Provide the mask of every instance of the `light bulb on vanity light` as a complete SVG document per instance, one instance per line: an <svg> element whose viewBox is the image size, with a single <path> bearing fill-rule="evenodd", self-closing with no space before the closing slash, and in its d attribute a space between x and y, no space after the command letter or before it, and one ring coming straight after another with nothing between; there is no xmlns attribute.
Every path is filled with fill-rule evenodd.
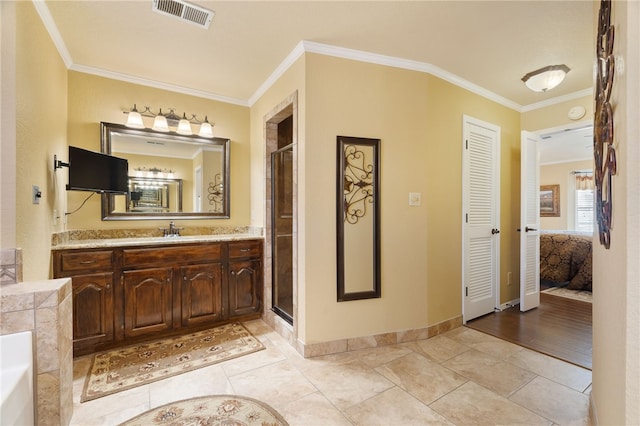
<svg viewBox="0 0 640 426"><path fill-rule="evenodd" d="M152 129L158 131L164 132L168 132L169 130L168 123L166 117L162 114L162 110L160 109L158 114L154 119L154 121Z"/></svg>
<svg viewBox="0 0 640 426"><path fill-rule="evenodd" d="M138 111L135 103L133 108L128 114L126 125L127 127L136 128L144 128L144 125L141 114Z"/></svg>
<svg viewBox="0 0 640 426"><path fill-rule="evenodd" d="M200 125L199 136L202 137L209 138L213 138L214 136L213 131L213 127L208 121L207 116L205 116L205 118L204 122Z"/></svg>
<svg viewBox="0 0 640 426"><path fill-rule="evenodd" d="M178 134L187 135L192 135L192 132L190 123L187 119L186 117L186 113L183 113L183 118L179 120L177 131Z"/></svg>

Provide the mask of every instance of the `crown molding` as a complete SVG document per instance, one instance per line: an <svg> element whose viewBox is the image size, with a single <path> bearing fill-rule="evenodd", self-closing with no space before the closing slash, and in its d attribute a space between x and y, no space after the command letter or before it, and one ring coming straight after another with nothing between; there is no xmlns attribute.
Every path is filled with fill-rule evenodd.
<svg viewBox="0 0 640 426"><path fill-rule="evenodd" d="M247 101L248 106L253 106L280 77L305 53L304 42L301 40L287 56L259 87Z"/></svg>
<svg viewBox="0 0 640 426"><path fill-rule="evenodd" d="M329 45L303 40L293 50L251 97L248 102L250 106L254 104L286 71L303 53L312 53L352 60L410 70L431 74L460 87L515 110L520 111L522 107L518 104L433 65L426 63L389 56Z"/></svg>
<svg viewBox="0 0 640 426"><path fill-rule="evenodd" d="M586 96L593 96L593 88L589 88L580 91L557 97L553 98L543 101L523 106L521 112L527 112L557 104L579 98Z"/></svg>
<svg viewBox="0 0 640 426"><path fill-rule="evenodd" d="M56 25L44 0L31 0L35 8L59 53L67 69L71 67L73 63L71 56Z"/></svg>
<svg viewBox="0 0 640 426"><path fill-rule="evenodd" d="M68 69L70 70L95 75L116 80L179 93L207 99L233 104L243 106L249 106L247 102L243 100L219 95L208 92L198 90L142 78L125 74L110 71L98 68L90 67L78 64L74 64Z"/></svg>
<svg viewBox="0 0 640 426"><path fill-rule="evenodd" d="M375 64L428 73L485 98L521 113L538 109L593 94L593 89L588 89L524 106L512 101L460 77L431 64L389 56L313 42L304 40L299 42L287 56L253 94L248 100L233 98L202 91L96 68L74 63L44 0L31 0L35 8L52 39L67 69L146 86L237 105L251 107L304 53L313 53Z"/></svg>

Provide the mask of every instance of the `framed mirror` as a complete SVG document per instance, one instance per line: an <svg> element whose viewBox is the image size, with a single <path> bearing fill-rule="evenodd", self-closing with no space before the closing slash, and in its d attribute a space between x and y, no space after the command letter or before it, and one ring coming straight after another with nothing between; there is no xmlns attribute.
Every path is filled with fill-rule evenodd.
<svg viewBox="0 0 640 426"><path fill-rule="evenodd" d="M337 136L337 270L337 301L355 300L381 297L380 268L380 191L379 157L380 139L373 139Z"/></svg>
<svg viewBox="0 0 640 426"><path fill-rule="evenodd" d="M229 139L181 135L174 132L160 132L149 129L136 129L117 124L101 122L101 152L127 159L129 164L129 191L127 195L102 194L102 220L136 220L178 218L185 219L209 219L230 217L229 176Z"/></svg>

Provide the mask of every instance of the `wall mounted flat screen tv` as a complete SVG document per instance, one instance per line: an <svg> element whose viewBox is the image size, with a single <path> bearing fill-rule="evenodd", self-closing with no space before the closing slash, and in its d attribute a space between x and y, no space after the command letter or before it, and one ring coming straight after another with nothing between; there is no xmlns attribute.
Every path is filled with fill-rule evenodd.
<svg viewBox="0 0 640 426"><path fill-rule="evenodd" d="M71 146L69 146L69 182L67 186L67 190L75 190L96 192L103 193L124 194L128 194L128 160Z"/></svg>

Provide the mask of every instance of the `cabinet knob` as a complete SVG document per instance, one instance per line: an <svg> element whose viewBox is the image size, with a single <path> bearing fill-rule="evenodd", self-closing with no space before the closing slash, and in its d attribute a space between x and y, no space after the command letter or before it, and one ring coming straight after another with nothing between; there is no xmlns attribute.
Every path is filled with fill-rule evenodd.
<svg viewBox="0 0 640 426"><path fill-rule="evenodd" d="M231 271L231 275L235 275L235 271Z"/></svg>
<svg viewBox="0 0 640 426"><path fill-rule="evenodd" d="M109 285L108 283L105 288L108 289L112 288L111 287L110 283Z"/></svg>

